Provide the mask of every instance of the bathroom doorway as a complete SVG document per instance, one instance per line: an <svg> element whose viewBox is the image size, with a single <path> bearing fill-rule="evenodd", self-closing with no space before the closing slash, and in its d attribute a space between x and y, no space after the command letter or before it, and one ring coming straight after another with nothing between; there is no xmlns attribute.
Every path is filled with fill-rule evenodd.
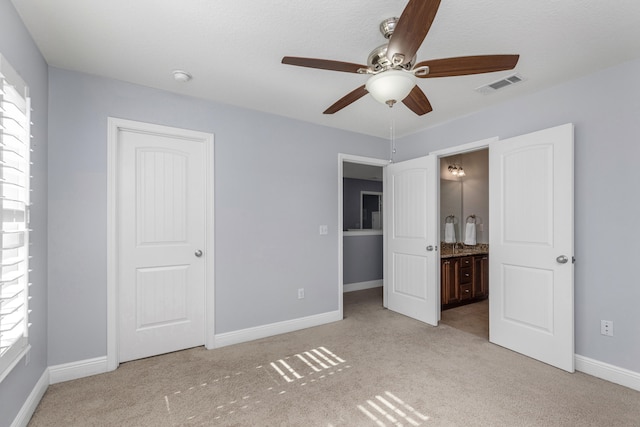
<svg viewBox="0 0 640 427"><path fill-rule="evenodd" d="M490 284L488 280L489 235L489 149L485 148L479 150L440 157L440 225L441 247L440 255L441 273L441 323L489 340L489 305L488 300Z"/></svg>

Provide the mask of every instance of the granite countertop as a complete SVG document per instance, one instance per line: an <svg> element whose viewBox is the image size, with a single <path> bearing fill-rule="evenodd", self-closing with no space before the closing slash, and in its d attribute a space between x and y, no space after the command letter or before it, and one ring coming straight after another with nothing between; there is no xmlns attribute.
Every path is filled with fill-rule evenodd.
<svg viewBox="0 0 640 427"><path fill-rule="evenodd" d="M440 258L448 258L468 256L479 255L485 255L489 253L489 249L488 244L465 245L458 243L454 252L453 248L453 244L449 243L441 243L441 251Z"/></svg>

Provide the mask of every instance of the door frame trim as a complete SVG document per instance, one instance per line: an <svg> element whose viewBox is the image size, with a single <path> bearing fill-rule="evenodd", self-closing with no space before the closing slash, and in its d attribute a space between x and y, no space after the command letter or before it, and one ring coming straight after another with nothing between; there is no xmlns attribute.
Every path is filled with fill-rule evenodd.
<svg viewBox="0 0 640 427"><path fill-rule="evenodd" d="M107 371L113 371L119 366L118 349L118 295L117 288L118 266L118 240L117 235L118 225L117 216L119 195L117 189L117 183L119 168L119 161L118 135L121 130L125 130L166 135L200 141L204 144L205 156L205 211L205 250L208 255L205 260L205 331L204 344L208 350L214 348L214 336L215 278L214 271L215 261L214 242L214 135L209 133L117 118L108 116L107 154L107 336Z"/></svg>
<svg viewBox="0 0 640 427"><path fill-rule="evenodd" d="M383 167L383 194L384 192L384 184L386 171L385 167L391 162L389 160L339 153L338 156L338 228L338 274L339 318L343 319L344 315L343 311L344 273L343 251L344 225L344 205L344 196L343 181L344 177L343 168L343 162L345 162ZM383 293L384 304L386 307L386 293Z"/></svg>
<svg viewBox="0 0 640 427"><path fill-rule="evenodd" d="M435 151L429 152L429 155L435 155L439 157L446 157L452 155L461 154L469 152L476 151L483 149L488 148L491 142L499 141L499 136L489 138L464 144Z"/></svg>

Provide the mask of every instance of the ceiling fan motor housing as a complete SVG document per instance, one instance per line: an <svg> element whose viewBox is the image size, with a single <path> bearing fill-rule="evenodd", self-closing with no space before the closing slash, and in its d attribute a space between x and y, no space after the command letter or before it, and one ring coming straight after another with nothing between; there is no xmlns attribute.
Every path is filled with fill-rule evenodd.
<svg viewBox="0 0 640 427"><path fill-rule="evenodd" d="M389 69L394 68L402 68L408 70L412 68L416 61L416 56L413 57L412 60L405 64L404 65L396 66L387 58L386 54L388 46L386 43L374 49L369 55L368 59L367 64L371 70L375 73Z"/></svg>
<svg viewBox="0 0 640 427"><path fill-rule="evenodd" d="M380 31L385 38L386 39L390 39L390 38L394 31L398 20L400 18L394 17L386 19L382 21L379 27Z"/></svg>

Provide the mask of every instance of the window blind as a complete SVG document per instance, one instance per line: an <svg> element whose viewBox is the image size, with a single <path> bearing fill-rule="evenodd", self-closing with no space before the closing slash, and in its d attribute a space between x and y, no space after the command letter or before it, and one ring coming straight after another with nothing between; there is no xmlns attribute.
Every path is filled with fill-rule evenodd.
<svg viewBox="0 0 640 427"><path fill-rule="evenodd" d="M29 253L29 228L28 230L30 195L30 101L26 85L1 54L0 56L0 209L2 221L0 233L1 237L0 274L0 380L4 378L9 371L19 360L28 348Z"/></svg>

